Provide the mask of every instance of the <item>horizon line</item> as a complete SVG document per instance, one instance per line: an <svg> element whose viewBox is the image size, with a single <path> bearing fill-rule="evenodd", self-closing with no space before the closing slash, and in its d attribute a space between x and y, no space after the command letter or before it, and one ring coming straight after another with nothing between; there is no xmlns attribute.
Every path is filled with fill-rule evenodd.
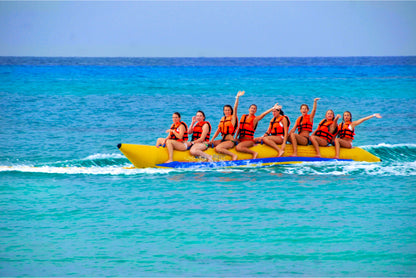
<svg viewBox="0 0 416 278"><path fill-rule="evenodd" d="M43 56L23 55L19 56L13 55L0 55L0 58L164 58L168 59L181 58L187 58L185 59L194 58L201 59L224 58L367 58L372 57L376 58L385 57L416 57L416 53L415 55L362 55L340 56Z"/></svg>

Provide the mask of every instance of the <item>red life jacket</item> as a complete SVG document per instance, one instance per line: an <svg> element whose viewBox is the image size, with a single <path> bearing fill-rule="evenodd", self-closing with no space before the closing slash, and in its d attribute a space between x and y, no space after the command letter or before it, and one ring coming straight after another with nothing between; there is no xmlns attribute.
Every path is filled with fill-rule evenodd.
<svg viewBox="0 0 416 278"><path fill-rule="evenodd" d="M251 116L247 114L244 114L241 118L240 122L239 131L239 138L242 139L242 138L249 139L254 139L254 134L257 127L257 126L258 125L254 126L254 119L257 117L253 115Z"/></svg>
<svg viewBox="0 0 416 278"><path fill-rule="evenodd" d="M338 127L338 137L342 139L344 138L348 138L353 140L354 138L355 132L354 134L354 129L352 130L350 130L349 126L350 126L352 122L346 122L344 123L340 123Z"/></svg>
<svg viewBox="0 0 416 278"><path fill-rule="evenodd" d="M300 133L303 131L307 131L312 132L313 128L313 122L310 121L310 115L304 115L306 116L301 116L297 119L296 123L298 128L298 133Z"/></svg>
<svg viewBox="0 0 416 278"><path fill-rule="evenodd" d="M201 121L203 122L199 122L194 126L193 131L192 137L192 141L194 141L200 138L202 134L203 130L203 126L206 124L208 124L209 130L204 140L208 142L210 138L211 128L211 126L209 122L207 121Z"/></svg>
<svg viewBox="0 0 416 278"><path fill-rule="evenodd" d="M324 119L319 123L317 131L315 132L315 136L318 136L327 140L328 143L331 143L336 132L332 133L330 131L330 127L334 122L331 120L329 121L325 119Z"/></svg>
<svg viewBox="0 0 416 278"><path fill-rule="evenodd" d="M225 116L221 118L219 125L220 131L223 137L224 137L229 134L234 135L236 128L236 124L237 124L236 122L234 126L232 123L232 119L233 115L226 117Z"/></svg>
<svg viewBox="0 0 416 278"><path fill-rule="evenodd" d="M188 139L188 135L187 131L188 129L187 125L183 122L182 121L176 124L172 124L172 125L170 129L175 131L178 132L179 132L179 127L181 124L184 125L185 129L185 131L182 139L179 139L173 134L170 135L169 139L171 139L179 141L187 141Z"/></svg>
<svg viewBox="0 0 416 278"><path fill-rule="evenodd" d="M272 136L280 135L284 136L284 127L282 121L285 117L287 119L288 123L287 127L289 130L290 122L290 121L288 117L286 116L282 116L282 115L277 118L275 116L270 122L269 127L266 133L269 135L274 135Z"/></svg>

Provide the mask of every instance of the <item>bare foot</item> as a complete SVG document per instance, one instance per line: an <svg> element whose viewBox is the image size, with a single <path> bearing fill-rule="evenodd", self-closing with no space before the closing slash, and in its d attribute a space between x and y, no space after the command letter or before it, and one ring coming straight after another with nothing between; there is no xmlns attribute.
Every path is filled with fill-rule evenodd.
<svg viewBox="0 0 416 278"><path fill-rule="evenodd" d="M337 156L335 156L334 159L341 159Z"/></svg>
<svg viewBox="0 0 416 278"><path fill-rule="evenodd" d="M237 160L238 158L239 157L235 154L231 156L232 158L232 160Z"/></svg>
<svg viewBox="0 0 416 278"><path fill-rule="evenodd" d="M293 153L293 154L289 156L291 157L297 157L298 156L297 153Z"/></svg>
<svg viewBox="0 0 416 278"><path fill-rule="evenodd" d="M207 158L208 163L209 162L213 162L213 160L211 156Z"/></svg>
<svg viewBox="0 0 416 278"><path fill-rule="evenodd" d="M316 158L321 158L321 155L319 154L314 156Z"/></svg>
<svg viewBox="0 0 416 278"><path fill-rule="evenodd" d="M163 163L166 163L164 164L169 163L174 161L169 159Z"/></svg>
<svg viewBox="0 0 416 278"><path fill-rule="evenodd" d="M258 153L256 151L253 155L253 159L256 159L258 155Z"/></svg>
<svg viewBox="0 0 416 278"><path fill-rule="evenodd" d="M278 157L280 157L284 154L284 150L281 150L281 148L278 152Z"/></svg>

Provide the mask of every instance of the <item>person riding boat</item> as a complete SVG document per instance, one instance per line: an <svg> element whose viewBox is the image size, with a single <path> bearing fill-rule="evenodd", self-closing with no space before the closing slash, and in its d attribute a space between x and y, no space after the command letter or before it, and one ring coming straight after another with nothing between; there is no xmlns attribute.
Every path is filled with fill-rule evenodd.
<svg viewBox="0 0 416 278"><path fill-rule="evenodd" d="M187 132L188 128L186 123L182 122L179 112L174 112L172 116L173 123L170 128L165 132L169 135L165 138L158 138L156 144L157 147L166 146L168 153L168 160L164 163L168 163L173 161L173 151L176 150L183 151L187 150L188 146L186 141L188 140L188 134Z"/></svg>
<svg viewBox="0 0 416 278"><path fill-rule="evenodd" d="M321 98L315 98L314 101L313 108L310 114L308 114L309 110L309 106L303 103L300 108L301 116L296 120L295 124L291 130L290 129L288 141L292 143L293 150L293 154L290 156L297 156L297 145L308 145L309 141L309 135L313 130L313 120L315 116L317 105L317 101ZM298 130L298 134L295 133L296 128Z"/></svg>
<svg viewBox="0 0 416 278"><path fill-rule="evenodd" d="M288 137L289 132L290 121L288 117L284 113L281 106L276 107L278 108L272 110L273 116L269 124L268 130L266 132L262 137L256 139L257 142L262 142L267 145L273 148L277 151L279 157L283 155ZM281 148L277 145L280 144Z"/></svg>
<svg viewBox="0 0 416 278"><path fill-rule="evenodd" d="M343 115L343 122L339 124L338 128L338 132L337 134L338 138L335 138L335 159L340 159L340 147L347 148L352 148L352 142L354 138L355 132L355 127L366 121L375 117L378 118L382 118L381 114L376 113L372 115L362 118L356 121L352 121L352 115L350 111L345 111Z"/></svg>
<svg viewBox="0 0 416 278"><path fill-rule="evenodd" d="M210 139L211 128L211 124L207 121L205 121L205 115L203 111L197 111L196 116L192 117L192 122L188 130L188 134L192 134L192 138L190 142L187 142L188 148L190 148L190 154L194 156L200 156L206 158L210 162L212 162L212 157L203 152L208 149L209 145L208 143Z"/></svg>
<svg viewBox="0 0 416 278"><path fill-rule="evenodd" d="M339 114L334 120L334 114L333 110L328 110L326 113L325 118L319 123L318 127L311 136L310 139L315 149L316 153L316 157L321 157L320 148L318 147L322 146L325 147L330 145L332 143L337 130L337 122L339 118Z"/></svg>
<svg viewBox="0 0 416 278"><path fill-rule="evenodd" d="M215 147L215 151L219 153L224 154L231 156L232 160L237 160L237 155L228 150L233 148L235 144L233 137L237 129L237 125L238 121L237 113L239 98L245 94L245 91L238 91L236 98L233 109L230 105L225 105L223 108L223 112L224 116L221 119L218 127L212 138L209 143L211 145ZM222 138L221 140L214 140L221 132Z"/></svg>
<svg viewBox="0 0 416 278"><path fill-rule="evenodd" d="M247 153L251 154L253 159L257 159L258 153L250 149L252 147L255 145L254 134L257 127L258 122L274 109L276 109L279 107L277 103L272 107L264 112L259 116L254 116L257 111L257 106L253 103L249 108L249 114L245 114L241 117L240 122L239 129L235 136L237 138L238 136L238 143L236 146L236 150L239 152Z"/></svg>

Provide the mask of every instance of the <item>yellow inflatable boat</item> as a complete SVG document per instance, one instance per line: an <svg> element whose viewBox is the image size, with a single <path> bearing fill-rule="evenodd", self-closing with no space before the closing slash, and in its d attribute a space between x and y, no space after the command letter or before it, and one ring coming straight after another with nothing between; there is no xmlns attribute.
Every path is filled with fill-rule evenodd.
<svg viewBox="0 0 416 278"><path fill-rule="evenodd" d="M237 152L234 148L230 151L238 155L238 160L232 161L229 156L217 153L211 147L205 152L213 156L214 162L207 162L203 159L194 157L187 151L174 151L173 158L174 162L168 163L164 163L168 158L167 150L163 147L158 147L146 145L126 144L118 144L119 149L136 168L145 168L152 167L167 168L219 167L259 166L265 166L281 164L287 164L307 162L332 161L353 161L380 162L381 160L377 157L363 149L356 147L349 149L341 148L340 155L340 159L332 159L335 155L335 147L321 147L320 150L322 157L320 158L315 157L316 153L313 146L298 146L298 157L291 157L293 150L290 144L286 145L285 152L282 157L276 157L277 152L269 146L259 144L251 148L259 154L257 159L251 159L251 154Z"/></svg>

